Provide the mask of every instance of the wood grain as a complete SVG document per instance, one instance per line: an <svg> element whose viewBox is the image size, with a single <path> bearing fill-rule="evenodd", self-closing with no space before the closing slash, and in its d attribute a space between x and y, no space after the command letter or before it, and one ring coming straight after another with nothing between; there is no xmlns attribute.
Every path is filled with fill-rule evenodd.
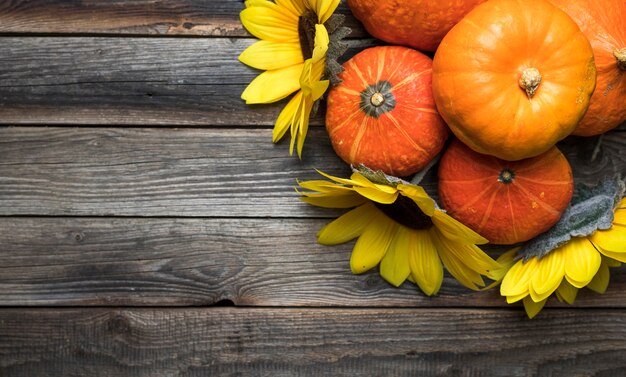
<svg viewBox="0 0 626 377"><path fill-rule="evenodd" d="M376 269L362 275L350 274L349 261L353 243L330 247L316 244L315 234L329 220L317 219L148 219L98 218L0 218L0 306L112 306L162 306L211 305L227 300L236 305L251 306L464 307L500 307L507 306L497 290L477 293L463 287L448 275L437 297L426 297L410 282L397 289L383 280ZM581 289L576 307L626 307L626 268L611 269L611 286L603 296ZM547 306L564 306L552 299Z"/></svg>
<svg viewBox="0 0 626 377"><path fill-rule="evenodd" d="M276 104L248 106L240 97L245 87L261 72L246 66L238 61L238 55L253 43L253 39L210 38L205 39L158 38L4 37L0 44L0 124L67 124L80 125L103 124L130 125L215 125L268 126L273 125L286 100ZM350 47L343 58L347 59L362 49L380 43L372 39L349 40ZM321 113L313 119L313 124L322 124Z"/></svg>
<svg viewBox="0 0 626 377"><path fill-rule="evenodd" d="M335 155L324 129L312 129L309 133L302 160L288 154L288 142L271 144L271 129L225 128L202 129L106 128L0 127L0 215L101 216L256 217L332 217L339 213L310 206L300 201L294 189L298 180L318 179L315 168L339 176L349 176L349 167ZM560 144L574 168L576 180L591 183L602 177L620 172L626 176L626 133L614 132L606 135L602 148L595 161L590 161L595 144L592 139L572 138ZM433 171L422 184L432 194L436 194L436 178Z"/></svg>
<svg viewBox="0 0 626 377"><path fill-rule="evenodd" d="M1 0L0 5L0 33L90 34L127 35L154 35L158 36L173 35L179 36L242 37L250 36L242 26L239 17L239 12L244 9L244 2L240 0L183 0L174 2L162 0L118 0L96 1L38 0ZM362 26L351 14L346 4L342 3L336 11L347 16L346 25L353 30L351 37L360 37L367 35Z"/></svg>
<svg viewBox="0 0 626 377"><path fill-rule="evenodd" d="M0 310L0 369L7 376L202 376L398 376L591 376L620 377L626 374L626 310L582 310L574 311L548 310L532 321L511 310L405 309L305 309L282 309L201 308L195 309L54 309L44 310L10 309Z"/></svg>

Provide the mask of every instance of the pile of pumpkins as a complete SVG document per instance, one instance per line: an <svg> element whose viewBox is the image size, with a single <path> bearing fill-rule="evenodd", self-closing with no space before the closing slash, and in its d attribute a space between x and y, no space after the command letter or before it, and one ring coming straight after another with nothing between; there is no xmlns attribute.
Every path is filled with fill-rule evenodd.
<svg viewBox="0 0 626 377"><path fill-rule="evenodd" d="M496 244L514 244L528 240L552 227L559 219L572 198L573 182L571 166L554 144L571 134L585 136L598 135L616 127L626 120L626 0L418 0L406 1L384 0L348 0L349 8L370 34L390 44L364 50L346 62L340 78L343 82L329 91L325 124L334 149L345 162L354 165L362 164L390 175L408 177L422 169L444 149L438 172L440 202L449 214ZM424 53L434 53L433 60Z"/></svg>

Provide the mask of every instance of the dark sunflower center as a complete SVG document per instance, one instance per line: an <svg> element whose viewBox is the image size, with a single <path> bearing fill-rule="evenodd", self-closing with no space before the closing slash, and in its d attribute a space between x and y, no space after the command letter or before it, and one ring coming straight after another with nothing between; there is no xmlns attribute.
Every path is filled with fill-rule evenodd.
<svg viewBox="0 0 626 377"><path fill-rule="evenodd" d="M498 177L498 181L502 183L509 184L513 182L515 177L515 173L511 170L507 168L504 168L500 173Z"/></svg>
<svg viewBox="0 0 626 377"><path fill-rule="evenodd" d="M306 10L299 18L298 27L299 39L302 53L304 60L312 58L313 51L315 44L315 33L316 31L315 26L317 23L317 15L312 10Z"/></svg>
<svg viewBox="0 0 626 377"><path fill-rule="evenodd" d="M374 84L368 85L360 94L360 107L367 115L376 118L380 117L381 115L394 109L396 103L396 99L392 92L392 84L386 80L382 80Z"/></svg>
<svg viewBox="0 0 626 377"><path fill-rule="evenodd" d="M415 202L407 197L400 195L393 204L383 204L374 202L375 205L386 215L398 223L409 228L418 230L430 228L433 224L431 218L423 213L419 207L415 203Z"/></svg>

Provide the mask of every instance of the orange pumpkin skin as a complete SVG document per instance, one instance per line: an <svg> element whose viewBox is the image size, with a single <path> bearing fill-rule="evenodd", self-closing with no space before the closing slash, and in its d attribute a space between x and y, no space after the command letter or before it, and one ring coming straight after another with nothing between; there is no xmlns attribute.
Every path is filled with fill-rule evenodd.
<svg viewBox="0 0 626 377"><path fill-rule="evenodd" d="M548 150L558 141L570 134L584 115L594 88L596 74L592 50L588 40L569 16L545 0L491 0L476 7L445 36L435 55L433 65L433 92L439 112L457 137L476 151L507 160L516 160L536 156Z"/></svg>
<svg viewBox="0 0 626 377"><path fill-rule="evenodd" d="M354 165L363 164L372 169L379 170L394 176L406 177L424 168L441 150L450 132L437 112L432 95L431 80L431 59L416 50L399 46L380 46L367 49L359 53L344 64L344 71L338 76L343 81L329 92L327 103L326 126L334 151L347 163ZM373 104L382 101L377 107Z"/></svg>
<svg viewBox="0 0 626 377"><path fill-rule="evenodd" d="M439 194L442 205L450 215L486 238L491 242L497 244L511 244L526 241L547 230L557 222L570 202L573 192L573 179L570 165L562 153L555 147L540 155L532 158L511 162L475 152L455 139L443 154L439 168Z"/></svg>
<svg viewBox="0 0 626 377"><path fill-rule="evenodd" d="M447 32L466 14L473 8L486 0L407 0L403 1L391 0L348 0L348 4L355 17L362 22L368 32L375 37L392 44L409 46L424 51L435 51L440 42Z"/></svg>
<svg viewBox="0 0 626 377"><path fill-rule="evenodd" d="M616 127L626 120L626 0L550 0L571 16L577 23L590 42L594 52L597 71L597 83L587 112L573 133L574 135L589 136L601 134ZM614 53L621 50L621 55Z"/></svg>

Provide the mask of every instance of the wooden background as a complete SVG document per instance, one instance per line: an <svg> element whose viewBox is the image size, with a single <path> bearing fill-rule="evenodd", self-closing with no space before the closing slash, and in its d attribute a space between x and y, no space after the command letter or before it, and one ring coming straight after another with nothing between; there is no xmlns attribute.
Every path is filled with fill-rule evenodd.
<svg viewBox="0 0 626 377"><path fill-rule="evenodd" d="M0 0L0 376L404 376L427 375L478 376L625 376L626 367L626 268L612 269L611 286L604 296L582 290L574 307L551 302L535 320L528 320L520 306L507 306L496 290L474 294L446 276L439 296L427 298L409 283L394 289L373 271L357 276L350 274L348 263L352 244L326 248L315 243L315 232L341 212L316 208L300 202L294 188L296 181L316 178L315 167L342 176L350 170L333 154L319 115L314 119L302 160L288 156L288 143L271 144L271 127L282 105L246 106L238 96L258 72L237 62L237 56L254 41L238 22L241 0L108 0ZM597 139L568 138L559 145L572 163L577 181L593 182L605 175L626 171L626 126L605 135L602 147L591 161ZM352 30L349 55L378 42L368 37L342 4ZM432 174L425 183L429 191L435 188Z"/></svg>

